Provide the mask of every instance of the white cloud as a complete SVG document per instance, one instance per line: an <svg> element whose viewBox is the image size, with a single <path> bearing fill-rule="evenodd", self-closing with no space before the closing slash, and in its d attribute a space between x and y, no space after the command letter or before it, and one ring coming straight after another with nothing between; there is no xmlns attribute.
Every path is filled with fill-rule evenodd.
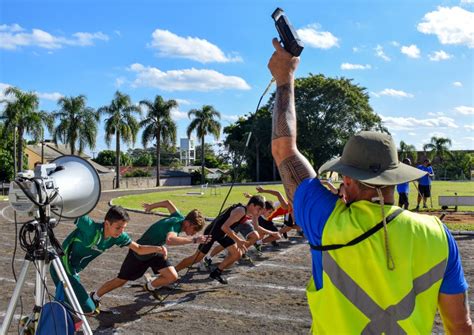
<svg viewBox="0 0 474 335"><path fill-rule="evenodd" d="M176 99L173 99L180 105L188 105L192 104L189 100L183 99L179 99L180 98Z"/></svg>
<svg viewBox="0 0 474 335"><path fill-rule="evenodd" d="M170 112L173 120L181 120L188 119L188 113L186 112L180 111L179 109L175 108L173 108Z"/></svg>
<svg viewBox="0 0 474 335"><path fill-rule="evenodd" d="M239 118L241 116L237 115L224 115L223 113L222 118L222 119L228 121L232 122L236 122Z"/></svg>
<svg viewBox="0 0 474 335"><path fill-rule="evenodd" d="M376 56L380 57L381 58L386 61L390 61L391 59L385 54L382 46L380 45L376 45L378 46L374 49L375 51Z"/></svg>
<svg viewBox="0 0 474 335"><path fill-rule="evenodd" d="M41 99L49 100L54 101L56 101L63 97L63 95L57 92L49 93L35 92L37 96Z"/></svg>
<svg viewBox="0 0 474 335"><path fill-rule="evenodd" d="M172 70L164 72L157 68L153 67L146 67L141 64L136 63L131 65L129 69L136 74L136 78L132 84L132 87L149 87L158 88L164 91L206 91L228 89L249 90L250 86L242 78L235 76L228 76L213 70L205 69L195 69L195 68L179 70Z"/></svg>
<svg viewBox="0 0 474 335"><path fill-rule="evenodd" d="M452 83L453 86L458 87L462 87L463 85L461 82L457 81L456 81Z"/></svg>
<svg viewBox="0 0 474 335"><path fill-rule="evenodd" d="M455 111L460 114L465 115L474 115L474 107L464 106L457 106L459 107L455 107Z"/></svg>
<svg viewBox="0 0 474 335"><path fill-rule="evenodd" d="M102 40L106 41L110 38L101 32L92 33L82 32L77 32L72 34L72 38L68 38L60 36L55 36L47 32L40 29L32 29L31 33L26 32L22 27L17 24L11 25L0 25L0 49L14 50L19 47L34 46L47 49L59 49L66 45L77 46L89 46L94 44L94 40Z"/></svg>
<svg viewBox="0 0 474 335"><path fill-rule="evenodd" d="M401 44L397 41L393 41L392 40L391 45L395 47L399 47L400 45Z"/></svg>
<svg viewBox="0 0 474 335"><path fill-rule="evenodd" d="M474 125L464 125L464 128L468 130L469 131L474 131Z"/></svg>
<svg viewBox="0 0 474 335"><path fill-rule="evenodd" d="M217 62L223 63L230 62L238 62L242 61L242 58L238 56L226 56L220 48L204 39L202 39L195 37L181 37L167 30L156 29L152 34L152 40L149 46L158 50L158 55L161 56L183 58L194 60L202 63Z"/></svg>
<svg viewBox="0 0 474 335"><path fill-rule="evenodd" d="M442 50L438 51L436 51L428 55L430 60L432 61L436 61L447 60L453 57L453 55L449 54Z"/></svg>
<svg viewBox="0 0 474 335"><path fill-rule="evenodd" d="M346 63L342 63L340 67L343 70L362 70L371 69L371 65L367 64L366 65L356 64Z"/></svg>
<svg viewBox="0 0 474 335"><path fill-rule="evenodd" d="M373 95L377 96L376 97L384 96L388 96L400 98L413 98L414 96L413 94L398 90L387 88Z"/></svg>
<svg viewBox="0 0 474 335"><path fill-rule="evenodd" d="M474 4L474 0L461 0L461 4Z"/></svg>
<svg viewBox="0 0 474 335"><path fill-rule="evenodd" d="M439 41L441 44L464 45L468 46L470 48L474 48L474 13L459 7L448 8L439 6L437 10L425 14L422 22L417 25L417 30L425 34L433 34L437 36Z"/></svg>
<svg viewBox="0 0 474 335"><path fill-rule="evenodd" d="M434 113L435 112L428 112L427 114L430 116L443 116L446 115L442 112L438 112Z"/></svg>
<svg viewBox="0 0 474 335"><path fill-rule="evenodd" d="M126 78L123 77L119 77L115 79L114 87L119 88L123 86L126 82Z"/></svg>
<svg viewBox="0 0 474 335"><path fill-rule="evenodd" d="M382 120L385 126L391 130L415 130L421 127L428 128L441 127L454 128L458 128L453 119L448 117L442 117L427 119L418 119L411 117L388 117L381 115Z"/></svg>
<svg viewBox="0 0 474 335"><path fill-rule="evenodd" d="M400 52L411 58L419 58L420 56L420 49L415 45L413 44L409 46L402 46L400 50L402 51Z"/></svg>
<svg viewBox="0 0 474 335"><path fill-rule="evenodd" d="M1 83L0 81L0 100L11 100L11 96L7 97L4 93L7 88L13 86L5 83ZM1 25L0 28L1 30Z"/></svg>
<svg viewBox="0 0 474 335"><path fill-rule="evenodd" d="M320 27L316 24L313 24L297 30L297 32L300 38L305 44L306 46L316 48L325 49L329 49L333 47L338 47L338 38L333 35L332 33L323 31L319 31Z"/></svg>
<svg viewBox="0 0 474 335"><path fill-rule="evenodd" d="M419 134L412 132L408 132L408 135L412 136L416 136Z"/></svg>

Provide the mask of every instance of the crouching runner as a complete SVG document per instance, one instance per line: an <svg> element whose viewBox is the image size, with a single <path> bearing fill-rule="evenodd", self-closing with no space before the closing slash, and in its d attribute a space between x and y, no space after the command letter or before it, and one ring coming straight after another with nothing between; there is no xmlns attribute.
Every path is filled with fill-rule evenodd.
<svg viewBox="0 0 474 335"><path fill-rule="evenodd" d="M143 204L143 207L147 213L156 208L165 208L169 211L170 216L160 220L153 224L148 228L137 242L150 245L161 246L168 245L168 246L189 244L194 243L203 243L207 241L207 236L203 235L192 237L204 228L205 219L201 212L196 209L192 210L184 217L170 200L165 200L151 204ZM178 278L177 272L168 260L165 254L139 255L131 249L122 264L120 271L117 277L105 283L95 292L90 293L97 305L101 298L107 293L122 286L129 281L137 280L144 275L148 268L152 269L153 273L159 275L153 280L148 282L144 285L144 289L152 294L155 298L160 299L157 290L161 287L175 282ZM183 237L177 235L183 231L187 236Z"/></svg>
<svg viewBox="0 0 474 335"><path fill-rule="evenodd" d="M200 262L211 249L214 242L218 242L222 247L228 250L228 254L224 260L210 273L210 278L218 281L222 284L227 284L227 280L221 276L223 271L240 259L247 249L247 241L240 238L231 228L247 215L257 218L263 210L265 199L261 196L257 195L250 198L247 205L235 204L228 208L221 214L209 225L205 229L204 234L209 234L213 238L207 243L202 243L194 254L184 259L176 266L176 270L179 271L190 266L195 263Z"/></svg>
<svg viewBox="0 0 474 335"><path fill-rule="evenodd" d="M76 227L74 231L69 234L62 244L64 255L60 258L72 287L84 313L91 314L94 312L99 312L95 303L81 283L79 274L90 262L110 248L116 245L120 247L127 247L134 252L138 254L159 254L166 253L166 249L160 246L141 245L131 240L127 233L124 231L129 220L129 216L126 210L119 206L112 206L106 214L103 223L94 221L87 215L78 218L75 222ZM60 301L69 300L65 297L63 284L58 277L53 266L50 270L52 278L56 286L56 298Z"/></svg>

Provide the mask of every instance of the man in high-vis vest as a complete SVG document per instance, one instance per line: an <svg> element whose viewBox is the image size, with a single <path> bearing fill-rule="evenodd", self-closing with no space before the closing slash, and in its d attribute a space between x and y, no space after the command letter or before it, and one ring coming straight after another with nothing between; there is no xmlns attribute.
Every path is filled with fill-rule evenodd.
<svg viewBox="0 0 474 335"><path fill-rule="evenodd" d="M272 153L280 172L289 201L293 204L295 219L302 228L311 248L312 264L312 277L307 288L308 303L312 314L312 332L335 334L357 333L372 334L431 334L437 307L447 333L472 334L472 329L467 294L468 285L465 279L457 246L449 231L438 218L407 211L395 206L394 188L397 184L419 179L425 172L399 162L396 147L391 137L385 134L365 131L355 135L346 143L341 157L323 164L318 173L334 171L342 175L345 194L345 202L322 186L311 165L299 151L296 144L296 115L294 99L294 74L300 58L292 57L274 38L273 43L275 50L268 65L277 85L273 114L272 139ZM315 134L314 141L322 140Z"/></svg>

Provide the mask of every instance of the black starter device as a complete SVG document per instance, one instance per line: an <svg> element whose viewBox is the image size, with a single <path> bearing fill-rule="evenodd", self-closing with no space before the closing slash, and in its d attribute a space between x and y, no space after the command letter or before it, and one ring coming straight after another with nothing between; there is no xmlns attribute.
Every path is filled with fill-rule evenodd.
<svg viewBox="0 0 474 335"><path fill-rule="evenodd" d="M304 44L299 38L297 33L294 29L284 12L281 8L277 8L272 14L272 17L275 21L275 25L280 37L281 42L283 43L283 47L290 53L297 58L300 55L304 48Z"/></svg>

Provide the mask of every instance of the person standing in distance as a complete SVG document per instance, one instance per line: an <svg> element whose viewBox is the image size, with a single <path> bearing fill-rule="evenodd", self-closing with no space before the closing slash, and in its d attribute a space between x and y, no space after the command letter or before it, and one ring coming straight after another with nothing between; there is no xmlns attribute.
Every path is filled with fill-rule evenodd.
<svg viewBox="0 0 474 335"><path fill-rule="evenodd" d="M431 182L434 177L434 173L429 159L425 159L422 164L417 166L417 168L428 173L418 180L418 193L416 210L418 211L421 200L423 199L423 208L427 208L427 199L431 197Z"/></svg>
<svg viewBox="0 0 474 335"><path fill-rule="evenodd" d="M409 182L405 182L397 185L397 192L399 196L398 206L403 208L405 209L409 209ZM406 164L411 166L411 160L408 158L404 158L402 162Z"/></svg>
<svg viewBox="0 0 474 335"><path fill-rule="evenodd" d="M366 131L355 135L346 143L341 157L321 165L319 172L334 171L343 175L346 203L323 186L308 160L302 155L297 146L297 128L294 91L294 75L300 60L284 50L277 39L273 39L274 51L268 65L277 85L273 114L272 135L272 153L279 170L289 201L293 204L295 219L302 228L311 247L312 265L312 277L307 288L308 301L313 318L312 333L319 333L431 333L435 315L438 306L447 333L472 334L472 329L467 294L467 288L456 243L446 227L435 217L405 211L394 205L394 188L396 184L418 179L426 172L399 163L395 144L389 135Z"/></svg>

